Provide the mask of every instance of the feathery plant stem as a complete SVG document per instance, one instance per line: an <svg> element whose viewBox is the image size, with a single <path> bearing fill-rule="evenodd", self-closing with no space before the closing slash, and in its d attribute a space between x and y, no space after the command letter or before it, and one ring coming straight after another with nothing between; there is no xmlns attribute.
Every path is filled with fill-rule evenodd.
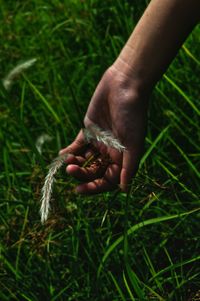
<svg viewBox="0 0 200 301"><path fill-rule="evenodd" d="M22 74L22 73L33 65L37 60L36 58L32 58L20 64L19 64L11 70L8 74L3 80L3 85L6 90L9 91L16 77L17 77Z"/></svg>
<svg viewBox="0 0 200 301"><path fill-rule="evenodd" d="M67 157L67 155L66 154L58 156L54 159L50 166L49 171L45 179L45 181L42 190L41 206L40 210L41 218L41 222L43 223L47 220L49 212L50 206L50 201L52 193L53 185L55 180L55 176L58 170L60 169Z"/></svg>
<svg viewBox="0 0 200 301"><path fill-rule="evenodd" d="M92 125L85 129L83 129L84 135L87 142L95 141L95 140L104 144L105 146L113 148L119 151L119 152L123 152L125 149L125 147L114 137L110 131L105 131L100 128L96 125Z"/></svg>

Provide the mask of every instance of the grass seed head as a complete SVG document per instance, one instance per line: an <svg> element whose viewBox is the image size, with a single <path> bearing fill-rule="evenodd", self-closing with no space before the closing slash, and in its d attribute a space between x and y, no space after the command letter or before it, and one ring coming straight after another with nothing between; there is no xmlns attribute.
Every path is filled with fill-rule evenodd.
<svg viewBox="0 0 200 301"><path fill-rule="evenodd" d="M83 131L85 139L87 142L96 141L100 142L106 146L109 147L113 148L119 151L119 152L123 152L125 149L125 147L121 144L119 140L113 136L112 132L103 130L96 125L92 125L85 129L83 129Z"/></svg>
<svg viewBox="0 0 200 301"><path fill-rule="evenodd" d="M22 74L22 73L33 65L37 60L36 58L32 58L18 65L11 70L3 80L3 85L6 90L9 91L16 77L17 77Z"/></svg>
<svg viewBox="0 0 200 301"><path fill-rule="evenodd" d="M41 207L40 206L41 222L43 223L47 220L50 208L50 203L53 187L54 182L55 180L55 176L57 172L62 166L67 157L67 154L66 154L58 156L54 159L49 168L49 170L47 176L46 176L44 184L42 188Z"/></svg>

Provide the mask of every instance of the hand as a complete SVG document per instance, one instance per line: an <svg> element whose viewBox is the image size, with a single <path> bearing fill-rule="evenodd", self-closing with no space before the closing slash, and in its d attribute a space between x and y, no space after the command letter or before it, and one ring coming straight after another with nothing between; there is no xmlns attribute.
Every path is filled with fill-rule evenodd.
<svg viewBox="0 0 200 301"><path fill-rule="evenodd" d="M131 78L117 70L114 64L106 71L97 87L89 105L84 121L85 127L95 124L104 130L108 130L112 132L114 137L118 139L125 148L123 153L111 148L96 142L93 145L85 143L83 132L81 130L73 143L66 148L61 150L60 154L68 153L70 154L66 161L68 165L66 169L67 173L83 183L77 186L76 191L83 194L94 194L114 190L120 185L121 190L126 191L129 183L137 170L141 156L143 152L144 140L146 130L147 118L147 101L148 97L140 93L135 80L133 81ZM92 156L96 156L99 154L98 158L92 165L83 167L86 161Z"/></svg>

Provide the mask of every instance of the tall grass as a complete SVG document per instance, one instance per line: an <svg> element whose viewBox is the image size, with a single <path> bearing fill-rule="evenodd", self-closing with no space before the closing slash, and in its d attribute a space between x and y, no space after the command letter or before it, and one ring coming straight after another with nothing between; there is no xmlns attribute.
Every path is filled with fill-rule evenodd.
<svg viewBox="0 0 200 301"><path fill-rule="evenodd" d="M33 57L37 57L37 62L21 76L15 79L9 92L5 90L1 81L0 94L0 140L1 146L0 169L0 195L1 199L0 222L0 300L9 300L173 300L180 301L191 300L200 288L199 193L199 86L199 48L200 26L196 28L187 40L165 75L155 88L150 104L148 134L145 142L146 150L128 196L118 191L91 197L83 197L74 193L75 181L66 175L64 169L60 171L53 195L53 204L50 216L45 225L41 225L39 216L40 200L40 193L49 164L61 148L69 144L82 126L82 122L88 103L97 84L106 68L113 62L145 7L147 1L108 1L92 0L88 1L56 0L48 2L42 0L32 1L2 1L0 8L0 36L1 40L0 53L1 66L0 75L1 80L17 65ZM36 147L36 142L42 133L53 138L43 144L42 154Z"/></svg>

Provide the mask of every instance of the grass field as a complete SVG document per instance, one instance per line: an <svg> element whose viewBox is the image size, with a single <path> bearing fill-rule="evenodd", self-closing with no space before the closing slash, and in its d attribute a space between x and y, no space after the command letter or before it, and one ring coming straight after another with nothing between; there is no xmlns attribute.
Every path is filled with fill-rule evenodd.
<svg viewBox="0 0 200 301"><path fill-rule="evenodd" d="M200 86L200 26L196 27L163 77L154 90L150 103L148 132L145 143L146 151L142 159L138 173L134 180L129 196L118 191L91 197L79 196L72 191L77 183L62 171L58 174L53 196L51 215L45 225L41 225L39 213L40 203L40 192L49 164L61 148L69 144L82 126L83 117L92 94L103 73L113 62L146 6L147 1L54 0L48 1L41 0L21 1L2 0L0 7L0 78L3 79L17 64L32 58L37 58L36 63L15 80L10 90L5 92L1 79L0 96L0 143L1 147L0 166L0 236L0 300L27 300L32 301L43 300L90 301L145 300L174 300L179 301L200 300L193 298L200 288L200 239L199 166L200 146L199 142L200 128L199 120L200 110L199 104ZM36 148L36 140L45 133L52 138L44 143L41 155Z"/></svg>

